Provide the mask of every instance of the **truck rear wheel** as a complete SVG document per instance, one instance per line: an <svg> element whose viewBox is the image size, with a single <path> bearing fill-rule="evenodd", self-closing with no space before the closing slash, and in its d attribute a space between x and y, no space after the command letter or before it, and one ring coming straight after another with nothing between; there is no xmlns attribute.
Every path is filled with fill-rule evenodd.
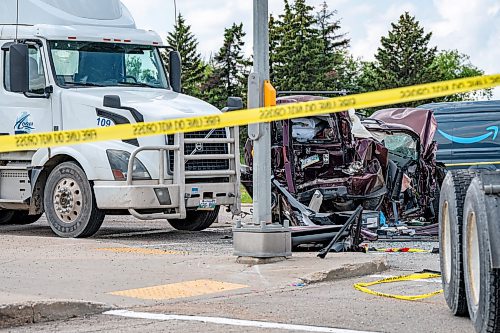
<svg viewBox="0 0 500 333"><path fill-rule="evenodd" d="M183 231L201 231L206 229L210 227L216 220L219 214L220 206L218 206L212 211L187 211L187 219L177 220L169 220L169 222L173 228Z"/></svg>
<svg viewBox="0 0 500 333"><path fill-rule="evenodd" d="M98 231L103 222L105 216L103 212L98 209L96 203L92 188L83 170L75 162L65 162L55 168L48 177L44 194L44 206L48 222L54 233L61 237L72 238L83 238L92 236Z"/></svg>
<svg viewBox="0 0 500 333"><path fill-rule="evenodd" d="M41 218L42 214L32 215L28 215L28 212L22 211L4 210L0 210L0 225L8 225L6 224L15 225L26 225L31 224L37 222Z"/></svg>
<svg viewBox="0 0 500 333"><path fill-rule="evenodd" d="M12 223L13 220L15 215L15 211L9 210L0 210L0 225L4 225Z"/></svg>
<svg viewBox="0 0 500 333"><path fill-rule="evenodd" d="M464 170L455 170L448 173L443 182L440 194L439 228L440 246L440 258L442 277L442 282L446 301L453 314L457 316L463 316L467 315L467 305L465 291L462 257L462 235L463 205L468 187L474 177L474 173Z"/></svg>
<svg viewBox="0 0 500 333"><path fill-rule="evenodd" d="M29 215L28 212L24 211L19 211L15 212L14 217L12 221L12 224L19 225L27 225L32 224L36 222L40 219L43 214Z"/></svg>
<svg viewBox="0 0 500 333"><path fill-rule="evenodd" d="M463 228L464 242L463 246L464 256L465 286L469 312L472 321L477 332L484 333L500 332L500 269L491 268L490 243L488 231L488 212L496 217L497 203L488 202L480 184L479 179L475 179L471 184L466 196L464 208L464 221Z"/></svg>

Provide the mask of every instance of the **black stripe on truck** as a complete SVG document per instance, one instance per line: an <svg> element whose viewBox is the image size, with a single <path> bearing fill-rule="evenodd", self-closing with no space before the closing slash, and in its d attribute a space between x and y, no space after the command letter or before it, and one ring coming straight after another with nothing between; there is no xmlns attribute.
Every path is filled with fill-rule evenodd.
<svg viewBox="0 0 500 333"><path fill-rule="evenodd" d="M100 117L106 118L112 120L116 125L125 124L130 124L130 121L125 117L121 115L108 111L97 108L96 107L97 116ZM126 143L139 147L139 143L137 139L131 139L129 140L121 140L125 143Z"/></svg>

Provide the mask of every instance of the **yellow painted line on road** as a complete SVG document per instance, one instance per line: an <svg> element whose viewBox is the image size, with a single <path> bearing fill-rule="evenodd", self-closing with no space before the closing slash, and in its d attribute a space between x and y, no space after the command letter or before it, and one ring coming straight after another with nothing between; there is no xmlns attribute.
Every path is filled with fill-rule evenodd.
<svg viewBox="0 0 500 333"><path fill-rule="evenodd" d="M150 300L162 300L184 298L219 293L246 288L248 288L248 285L243 285L217 281L207 280L196 280L194 281L190 281L165 285L136 289L113 292L109 293L116 296L120 296Z"/></svg>
<svg viewBox="0 0 500 333"><path fill-rule="evenodd" d="M142 254L145 255L189 255L189 252L179 251L168 250L150 249L126 247L122 247L124 248L99 248L96 250L101 251L106 251L116 253Z"/></svg>

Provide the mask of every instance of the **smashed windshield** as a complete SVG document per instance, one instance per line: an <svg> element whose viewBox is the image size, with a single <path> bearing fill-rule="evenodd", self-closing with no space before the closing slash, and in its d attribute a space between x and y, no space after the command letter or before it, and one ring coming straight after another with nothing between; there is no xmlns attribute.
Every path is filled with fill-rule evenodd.
<svg viewBox="0 0 500 333"><path fill-rule="evenodd" d="M417 160L418 158L417 143L414 138L407 134L403 133L396 133L398 134L389 135L385 137L384 142L385 146L389 149L390 154L396 155L403 158L413 160Z"/></svg>
<svg viewBox="0 0 500 333"><path fill-rule="evenodd" d="M49 45L56 78L58 85L63 87L88 86L101 86L105 87L114 86L129 86L146 87L168 89L168 83L158 49L152 46L108 43L71 41L52 41Z"/></svg>

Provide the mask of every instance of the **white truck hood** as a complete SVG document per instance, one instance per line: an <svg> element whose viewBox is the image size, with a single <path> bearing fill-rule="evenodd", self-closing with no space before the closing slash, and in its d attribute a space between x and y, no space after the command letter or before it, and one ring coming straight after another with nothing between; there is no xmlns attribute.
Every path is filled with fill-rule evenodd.
<svg viewBox="0 0 500 333"><path fill-rule="evenodd" d="M75 109L98 108L103 108L103 100L105 95L115 95L120 97L121 107L133 108L142 114L145 122L157 121L169 119L193 117L220 113L220 110L205 102L195 98L168 90L144 88L105 87L107 88L81 88L62 91L62 99L67 103L73 104L70 107Z"/></svg>

